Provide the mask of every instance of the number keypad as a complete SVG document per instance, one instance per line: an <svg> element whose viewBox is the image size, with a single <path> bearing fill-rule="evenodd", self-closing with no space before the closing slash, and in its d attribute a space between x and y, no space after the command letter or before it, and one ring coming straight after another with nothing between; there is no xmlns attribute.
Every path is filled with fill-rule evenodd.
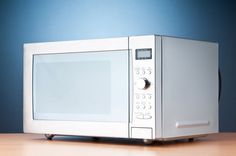
<svg viewBox="0 0 236 156"><path fill-rule="evenodd" d="M134 94L134 117L139 120L145 120L152 119L153 117L154 102L153 95L153 89L154 85L153 81L154 79L153 70L154 69L149 66L143 67L144 66L141 66L134 68L134 85L135 89ZM148 87L143 87L143 82L144 84L143 80L149 82L149 83ZM141 79L142 81L139 80ZM142 84L142 87L139 86L141 86Z"/></svg>

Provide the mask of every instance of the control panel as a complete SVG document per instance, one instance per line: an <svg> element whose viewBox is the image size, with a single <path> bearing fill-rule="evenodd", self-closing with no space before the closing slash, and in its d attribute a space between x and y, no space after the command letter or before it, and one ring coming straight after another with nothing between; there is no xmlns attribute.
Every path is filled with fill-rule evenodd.
<svg viewBox="0 0 236 156"><path fill-rule="evenodd" d="M131 75L131 83L132 91L131 95L132 95L131 99L132 99L130 106L131 113L130 114L130 130L131 138L152 139L156 138L155 133L155 93L155 36L148 36L142 37L137 36L129 38L129 48L132 54L131 61L132 70Z"/></svg>
<svg viewBox="0 0 236 156"><path fill-rule="evenodd" d="M154 86L153 75L153 68L147 65L149 64L147 60L138 60L141 62L136 62L136 66L134 68L134 77L133 75L134 81L134 98L133 102L134 106L134 118L138 119L139 120L147 120L152 119L154 114L153 113L154 102L153 99L153 91L152 91ZM144 62L146 62L147 66L145 66Z"/></svg>

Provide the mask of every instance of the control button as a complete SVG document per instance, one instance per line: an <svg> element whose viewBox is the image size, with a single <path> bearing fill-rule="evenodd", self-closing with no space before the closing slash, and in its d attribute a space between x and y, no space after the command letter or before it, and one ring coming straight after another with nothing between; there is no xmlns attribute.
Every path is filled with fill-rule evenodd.
<svg viewBox="0 0 236 156"><path fill-rule="evenodd" d="M149 94L147 95L148 99L151 99L153 97L151 96L153 95Z"/></svg>
<svg viewBox="0 0 236 156"><path fill-rule="evenodd" d="M147 107L144 105L142 105L142 109L145 109Z"/></svg>
<svg viewBox="0 0 236 156"><path fill-rule="evenodd" d="M140 102L136 102L136 105L140 105Z"/></svg>
<svg viewBox="0 0 236 156"><path fill-rule="evenodd" d="M143 99L147 98L146 97L143 93L142 98Z"/></svg>
<svg viewBox="0 0 236 156"><path fill-rule="evenodd" d="M145 78L139 78L137 82L136 83L136 84L138 88L143 90L148 88L150 86L150 82Z"/></svg>
<svg viewBox="0 0 236 156"><path fill-rule="evenodd" d="M145 70L143 70L142 72L143 76L145 74Z"/></svg>
<svg viewBox="0 0 236 156"><path fill-rule="evenodd" d="M136 118L140 119L144 119L144 114L140 113L139 112L136 116Z"/></svg>
<svg viewBox="0 0 236 156"><path fill-rule="evenodd" d="M143 115L143 119L151 119L152 117L152 116L148 114L144 114L146 115Z"/></svg>
<svg viewBox="0 0 236 156"><path fill-rule="evenodd" d="M140 98L139 94L136 94L136 99L139 99Z"/></svg>
<svg viewBox="0 0 236 156"><path fill-rule="evenodd" d="M152 69L150 68L151 67L147 68L147 73L150 74L152 73Z"/></svg>
<svg viewBox="0 0 236 156"><path fill-rule="evenodd" d="M140 68L135 68L135 73L138 75L140 72Z"/></svg>
<svg viewBox="0 0 236 156"><path fill-rule="evenodd" d="M138 105L136 105L136 109L139 109L141 107Z"/></svg>
<svg viewBox="0 0 236 156"><path fill-rule="evenodd" d="M153 107L150 105L148 105L147 108L150 109Z"/></svg>

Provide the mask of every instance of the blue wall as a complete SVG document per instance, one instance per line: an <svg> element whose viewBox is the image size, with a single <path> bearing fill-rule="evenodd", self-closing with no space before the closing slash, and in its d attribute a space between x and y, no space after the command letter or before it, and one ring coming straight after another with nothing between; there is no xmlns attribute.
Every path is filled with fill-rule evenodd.
<svg viewBox="0 0 236 156"><path fill-rule="evenodd" d="M220 46L220 67L222 74L222 98L220 102L220 131L236 131L236 60L236 28L236 5L231 2L203 0L20 0L2 0L0 3L0 97L0 132L22 132L23 102L22 82L23 80L23 52L22 47L23 43L30 42L68 40L98 38L124 36L131 35L154 34L158 34L182 37L219 42Z"/></svg>

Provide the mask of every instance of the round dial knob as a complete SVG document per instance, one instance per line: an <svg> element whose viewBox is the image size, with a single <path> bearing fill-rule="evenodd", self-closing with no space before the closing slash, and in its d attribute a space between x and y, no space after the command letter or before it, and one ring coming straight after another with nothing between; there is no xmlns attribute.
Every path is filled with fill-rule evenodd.
<svg viewBox="0 0 236 156"><path fill-rule="evenodd" d="M140 89L144 89L143 90L148 88L150 86L150 82L145 78L139 78L136 83L138 88Z"/></svg>

